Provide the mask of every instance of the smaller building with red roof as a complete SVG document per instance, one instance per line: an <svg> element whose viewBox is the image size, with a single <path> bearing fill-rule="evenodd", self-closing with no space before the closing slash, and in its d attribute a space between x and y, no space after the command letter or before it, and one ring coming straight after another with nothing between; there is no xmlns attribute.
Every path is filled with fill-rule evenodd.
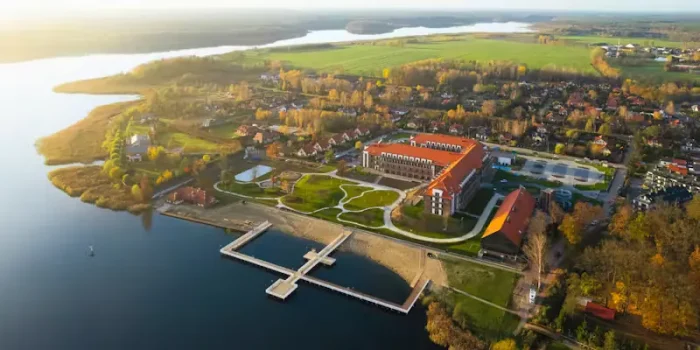
<svg viewBox="0 0 700 350"><path fill-rule="evenodd" d="M515 255L519 253L521 245L531 217L534 211L536 202L534 197L524 188L521 188L512 192L505 197L496 214L483 234L481 241L482 248L486 253L493 252L501 254Z"/></svg>

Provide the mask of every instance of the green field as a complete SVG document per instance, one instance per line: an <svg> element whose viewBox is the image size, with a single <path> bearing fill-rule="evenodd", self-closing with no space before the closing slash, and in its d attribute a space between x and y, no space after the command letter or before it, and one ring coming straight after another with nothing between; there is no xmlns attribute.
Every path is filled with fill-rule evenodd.
<svg viewBox="0 0 700 350"><path fill-rule="evenodd" d="M343 186L343 188L347 194L347 196L343 199L346 200L358 196L364 192L371 190L373 188L362 186L354 186L350 185L352 186Z"/></svg>
<svg viewBox="0 0 700 350"><path fill-rule="evenodd" d="M345 184L354 184L351 182L327 176L313 175L306 175L295 184L293 193L282 198L284 204L294 209L306 212L309 212L328 207L332 207L338 205L340 200L344 197L344 193L338 186Z"/></svg>
<svg viewBox="0 0 700 350"><path fill-rule="evenodd" d="M283 194L279 188L272 188L264 189L253 183L241 184L234 181L231 181L227 184L219 186L223 190L250 197L265 198L278 198Z"/></svg>
<svg viewBox="0 0 700 350"><path fill-rule="evenodd" d="M171 148L182 147L186 153L196 153L217 152L219 145L213 142L201 139L179 132L173 133L165 133L157 135L159 144L166 145L167 148Z"/></svg>
<svg viewBox="0 0 700 350"><path fill-rule="evenodd" d="M509 306L514 287L519 276L513 273L464 261L445 261L444 265L446 269L450 286L504 307ZM511 332L517 325L519 319L511 314L471 298L452 292L454 307L453 317L464 319L467 326L479 334L489 338L497 338L506 333Z"/></svg>
<svg viewBox="0 0 700 350"><path fill-rule="evenodd" d="M625 76L639 80L655 82L674 81L700 81L700 75L681 72L668 72L664 71L664 63L662 62L649 61L648 63L640 66L624 66L614 65L615 67L620 69Z"/></svg>
<svg viewBox="0 0 700 350"><path fill-rule="evenodd" d="M351 221L363 225L373 227L380 227L384 225L383 216L385 211L381 209L370 209L362 212L349 212L341 214L339 218L344 220Z"/></svg>
<svg viewBox="0 0 700 350"><path fill-rule="evenodd" d="M281 52L270 52L266 54L256 54L258 58L283 61L299 68L310 68L325 72L339 72L369 76L379 76L383 68L399 66L408 63L426 59L437 58L473 60L486 62L496 60L524 63L530 68L540 68L550 65L573 68L581 72L596 73L589 64L589 49L582 46L559 46L513 41L470 38L462 40L408 44L402 47L391 46L353 45L338 45L330 49L310 49L305 51Z"/></svg>
<svg viewBox="0 0 700 350"><path fill-rule="evenodd" d="M388 206L395 202L399 198L399 194L397 192L385 190L380 191L373 191L366 193L360 197L352 200L345 204L345 209L352 210L360 210L372 207L379 207Z"/></svg>

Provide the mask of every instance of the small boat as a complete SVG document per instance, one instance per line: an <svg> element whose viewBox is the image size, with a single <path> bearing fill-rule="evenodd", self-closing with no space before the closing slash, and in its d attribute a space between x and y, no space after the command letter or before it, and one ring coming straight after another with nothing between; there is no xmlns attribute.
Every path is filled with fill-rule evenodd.
<svg viewBox="0 0 700 350"><path fill-rule="evenodd" d="M89 247L89 256L91 256L91 257L95 255L95 253L92 245L90 246Z"/></svg>

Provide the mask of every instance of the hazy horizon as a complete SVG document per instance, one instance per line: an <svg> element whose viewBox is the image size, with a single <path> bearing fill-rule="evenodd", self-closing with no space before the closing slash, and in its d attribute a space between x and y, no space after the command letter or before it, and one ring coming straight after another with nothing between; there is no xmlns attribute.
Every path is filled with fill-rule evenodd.
<svg viewBox="0 0 700 350"><path fill-rule="evenodd" d="M96 14L108 14L115 11L128 12L134 10L154 12L162 12L182 10L234 10L238 9L253 10L295 10L307 12L320 11L347 11L380 10L421 11L430 10L434 12L449 11L524 11L575 12L592 12L596 13L617 12L627 12L637 14L677 13L684 14L700 12L700 2L692 0L652 0L641 2L634 0L622 0L612 3L601 0L593 0L583 3L569 3L551 0L534 0L526 2L519 0L495 0L487 2L469 3L459 0L434 0L428 3L415 0L385 0L380 2L372 0L341 1L331 2L316 0L272 0L254 3L239 1L213 0L123 0L116 1L96 0L54 0L48 4L43 0L23 0L23 1L0 4L0 18L17 19L40 17L50 18Z"/></svg>

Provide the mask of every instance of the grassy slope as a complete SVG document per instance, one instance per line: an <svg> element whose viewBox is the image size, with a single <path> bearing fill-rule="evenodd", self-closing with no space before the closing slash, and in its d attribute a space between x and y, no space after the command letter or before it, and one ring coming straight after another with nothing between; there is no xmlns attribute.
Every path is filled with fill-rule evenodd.
<svg viewBox="0 0 700 350"><path fill-rule="evenodd" d="M366 208L382 206L388 206L395 202L399 198L399 194L393 191L373 191L363 195L363 196L352 200L345 205L345 208L349 210L361 210Z"/></svg>
<svg viewBox="0 0 700 350"><path fill-rule="evenodd" d="M366 226L375 227L380 227L384 225L383 218L384 211L381 209L370 209L365 211L357 213L344 213L339 217L342 219L358 223Z"/></svg>
<svg viewBox="0 0 700 350"><path fill-rule="evenodd" d="M95 160L104 158L107 153L102 147L106 132L108 128L110 118L118 114L128 108L141 102L139 101L130 101L111 104L98 107L91 111L88 116L65 129L53 134L40 139L37 143L38 150L45 158L45 162L50 165L63 164L77 162L90 162Z"/></svg>
<svg viewBox="0 0 700 350"><path fill-rule="evenodd" d="M326 207L332 207L338 205L340 200L344 195L343 191L338 187L343 184L354 184L350 182L326 176L308 175L302 178L297 182L291 195L286 196L282 199L285 204L297 210L308 212L320 209Z"/></svg>
<svg viewBox="0 0 700 350"><path fill-rule="evenodd" d="M370 187L360 186L344 186L343 189L347 192L347 196L345 198L346 200L360 195L362 193L371 190L371 188Z"/></svg>
<svg viewBox="0 0 700 350"><path fill-rule="evenodd" d="M448 275L450 286L456 288L504 307L508 307L515 284L518 276L513 273L463 261L455 262L444 262ZM488 338L497 338L501 335L512 331L517 323L517 318L508 313L465 296L453 294L455 305L455 314L460 314L467 319L468 326Z"/></svg>
<svg viewBox="0 0 700 350"><path fill-rule="evenodd" d="M589 73L594 73L589 63L589 51L586 47L572 46L553 46L511 41L469 38L465 40L441 42L432 42L416 44L408 44L403 47L358 45L341 45L334 49L315 50L291 52L273 52L263 57L268 59L286 61L297 67L311 68L328 72L342 71L348 73L377 76L384 67L393 67L420 60L432 58L441 58L475 60L479 61L504 60L526 63L531 68L540 68L549 64L570 67Z"/></svg>

